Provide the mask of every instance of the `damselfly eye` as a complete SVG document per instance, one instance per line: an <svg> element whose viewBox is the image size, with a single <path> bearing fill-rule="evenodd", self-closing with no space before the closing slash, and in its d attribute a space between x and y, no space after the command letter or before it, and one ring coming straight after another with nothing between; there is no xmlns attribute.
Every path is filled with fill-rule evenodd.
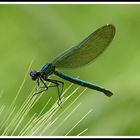
<svg viewBox="0 0 140 140"><path fill-rule="evenodd" d="M38 77L38 72L37 72L34 70L33 69L30 73L30 75L32 79L32 80L36 80Z"/></svg>

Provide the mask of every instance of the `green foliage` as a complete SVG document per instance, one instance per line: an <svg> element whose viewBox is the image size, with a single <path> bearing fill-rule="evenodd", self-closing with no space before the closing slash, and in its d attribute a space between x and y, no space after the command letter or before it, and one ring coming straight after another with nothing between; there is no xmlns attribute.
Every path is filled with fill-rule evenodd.
<svg viewBox="0 0 140 140"><path fill-rule="evenodd" d="M139 82L140 84L139 72L140 64L139 66L140 53L139 49L140 17L140 5L77 5L49 5L0 5L0 62L1 66L0 73L1 80L0 87L1 91L0 102L0 113L1 135L81 135L100 136L105 135L109 136L132 135L140 135L139 128L140 124L139 117L140 94ZM74 85L69 89L63 97L65 99L70 96L70 97L65 103L62 110L59 108L58 110L49 121L52 124L42 125L48 112L50 111L57 100L58 96L55 88L49 89L46 93L40 95L38 99L32 107L32 105L34 100L30 101L27 99L33 94L32 90L36 84L31 79L28 72L24 80L24 76L29 66L30 62L34 59L31 68L38 70L46 63L48 63L55 58L58 54L82 41L82 39L100 27L108 23L110 24L114 24L116 28L116 35L112 42L105 52L93 63L84 67L76 69L58 69L65 73L96 84L103 86L111 90L115 94L109 98L101 93L88 89L82 94L81 94L84 88L80 87L78 90L76 85ZM28 112L20 111L22 106L27 103L27 107L31 107ZM80 97L75 102L75 104L66 111L67 107L78 97ZM65 90L69 87L70 83L65 81ZM72 92L77 89L76 93L71 96ZM62 112L62 114L55 122L55 120ZM19 120L15 117L20 117Z"/></svg>

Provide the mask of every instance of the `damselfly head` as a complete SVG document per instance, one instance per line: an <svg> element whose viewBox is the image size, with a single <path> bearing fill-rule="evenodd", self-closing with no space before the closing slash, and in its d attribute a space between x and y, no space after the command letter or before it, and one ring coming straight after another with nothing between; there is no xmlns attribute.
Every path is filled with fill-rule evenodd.
<svg viewBox="0 0 140 140"><path fill-rule="evenodd" d="M30 75L32 79L32 80L36 80L41 74L41 73L34 70L31 70Z"/></svg>

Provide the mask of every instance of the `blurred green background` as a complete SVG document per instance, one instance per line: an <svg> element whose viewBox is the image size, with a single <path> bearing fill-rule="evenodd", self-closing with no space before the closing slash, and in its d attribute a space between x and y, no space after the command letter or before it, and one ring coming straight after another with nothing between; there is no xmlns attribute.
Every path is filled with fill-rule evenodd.
<svg viewBox="0 0 140 140"><path fill-rule="evenodd" d="M140 76L139 77L140 62L140 5L119 5L105 4L97 5L93 4L89 5L79 5L81 4L73 5L48 5L46 4L42 5L0 5L0 80L0 89L5 91L0 104L10 105L16 95L31 61L34 59L32 66L32 68L38 70L45 64L50 62L61 52L77 44L88 35L100 27L109 23L114 24L116 28L116 35L112 42L105 52L93 63L84 67L76 69L60 69L60 71L75 77L79 76L81 79L100 85L109 89L115 94L109 98L102 93L88 89L80 98L77 103L81 102L82 103L77 112L73 114L69 120L62 125L60 129L56 131L53 135L65 135L75 122L73 121L80 119L79 117L86 113L91 109L93 109L92 113L86 118L74 129L73 129L69 135L76 135L86 128L89 129L82 135L91 136L101 136L105 135L110 136L121 136L140 135ZM21 92L20 97L16 104L19 107L29 94L36 83L31 80L30 76L28 76ZM48 95L44 95L32 112L32 113L37 112L42 108L49 97L52 96L55 102L57 98L56 89L51 89L47 91ZM67 88L70 83L65 81L65 88ZM81 91L72 97L75 98ZM75 89L78 86L74 86Z"/></svg>

